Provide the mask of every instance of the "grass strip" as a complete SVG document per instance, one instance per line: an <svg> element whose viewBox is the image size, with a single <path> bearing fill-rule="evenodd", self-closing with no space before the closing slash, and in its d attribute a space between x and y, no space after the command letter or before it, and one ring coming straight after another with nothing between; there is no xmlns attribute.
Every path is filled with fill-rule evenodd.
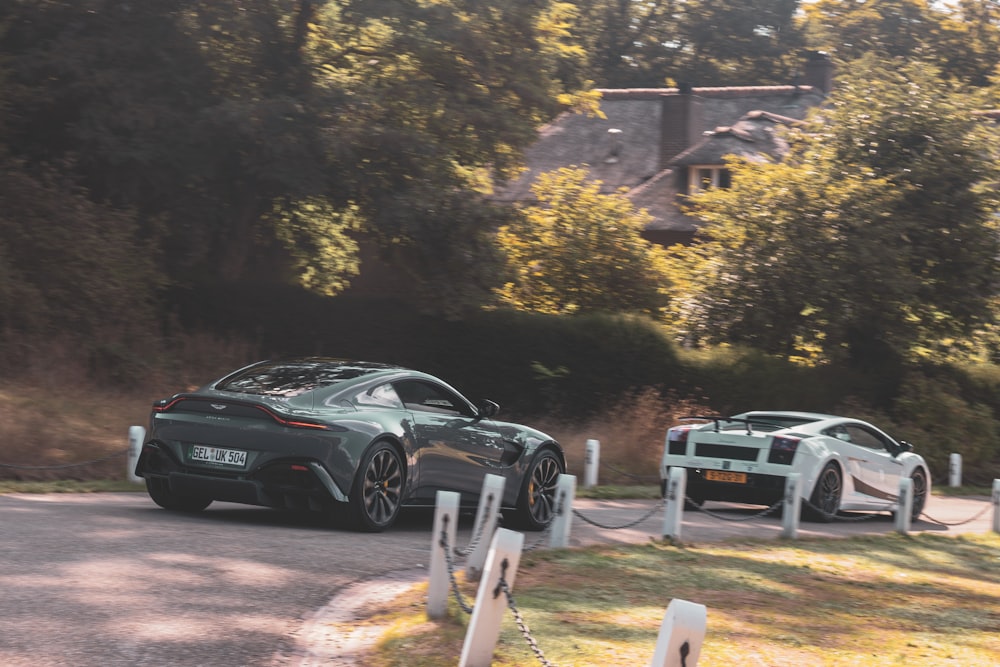
<svg viewBox="0 0 1000 667"><path fill-rule="evenodd" d="M529 552L523 556L512 595L539 646L552 665L649 665L667 605L674 597L707 605L708 627L698 667L730 667L738 664L779 666L874 667L906 665L996 667L1000 658L1000 534L949 537L924 534L909 536L897 534L839 539L759 541L677 546L655 540L643 545ZM365 661L372 667L438 667L457 664L469 619L452 599L447 618L430 621L425 614L426 584L420 584L364 621L387 628L375 653ZM496 666L526 666L539 664L508 612L492 664ZM463 594L472 602L476 586L458 575Z"/></svg>

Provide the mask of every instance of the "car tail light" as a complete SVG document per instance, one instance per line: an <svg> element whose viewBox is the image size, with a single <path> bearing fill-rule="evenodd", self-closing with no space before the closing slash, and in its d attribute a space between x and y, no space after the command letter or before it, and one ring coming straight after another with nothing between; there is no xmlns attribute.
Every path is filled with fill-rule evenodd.
<svg viewBox="0 0 1000 667"><path fill-rule="evenodd" d="M668 443L668 454L673 455L685 455L687 447L688 434L696 426L692 425L676 426L669 429L667 437Z"/></svg>
<svg viewBox="0 0 1000 667"><path fill-rule="evenodd" d="M791 465L799 443L801 439L796 437L781 436L777 436L772 439L771 446L768 458L768 463Z"/></svg>
<svg viewBox="0 0 1000 667"><path fill-rule="evenodd" d="M318 421L305 419L292 419L284 416L264 406L224 401L214 402L210 399L186 396L176 396L170 399L161 400L153 403L152 409L154 413L166 413L172 411L183 403L185 407L194 412L239 417L251 417L258 413L262 413L279 424L286 427L325 430L342 430L336 427ZM214 413L206 407L210 405L217 410L226 409L225 413Z"/></svg>

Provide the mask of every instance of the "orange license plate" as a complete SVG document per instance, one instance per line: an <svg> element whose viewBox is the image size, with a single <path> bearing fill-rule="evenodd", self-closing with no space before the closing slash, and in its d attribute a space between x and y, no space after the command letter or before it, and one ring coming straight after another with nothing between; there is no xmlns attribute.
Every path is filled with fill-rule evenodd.
<svg viewBox="0 0 1000 667"><path fill-rule="evenodd" d="M738 472L721 471L713 470L708 470L704 472L707 480L724 482L745 484L747 481L746 473Z"/></svg>

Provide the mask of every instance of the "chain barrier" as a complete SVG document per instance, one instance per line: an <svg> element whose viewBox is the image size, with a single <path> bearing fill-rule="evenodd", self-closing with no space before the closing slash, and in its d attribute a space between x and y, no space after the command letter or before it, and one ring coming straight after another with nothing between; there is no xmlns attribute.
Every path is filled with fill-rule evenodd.
<svg viewBox="0 0 1000 667"><path fill-rule="evenodd" d="M454 598L464 613L471 614L474 608L466 602L461 592L456 578L453 557L453 550L448 541L447 527L448 517L446 514L443 518L443 526L440 537L439 545L443 550L451 588Z"/></svg>
<svg viewBox="0 0 1000 667"><path fill-rule="evenodd" d="M973 516L968 519L962 521L950 522L942 521L934 518L925 512L922 512L921 516L931 522L939 525L950 526L958 526L970 523L982 517L992 506L990 503L986 503L986 505L978 512Z"/></svg>
<svg viewBox="0 0 1000 667"><path fill-rule="evenodd" d="M547 660L543 652L536 641L531 634L530 630L517 607L505 577L508 564L507 558L501 562L501 573L496 587L493 592L494 599L498 597L502 591L506 597L507 605L513 615L516 624L526 642L540 663L546 667L554 667L552 663Z"/></svg>
<svg viewBox="0 0 1000 667"><path fill-rule="evenodd" d="M636 520L620 525L615 526L603 524L593 519L587 517L577 510L573 509L573 515L590 524L599 528L611 530L625 529L633 527L645 521L651 517L665 506L667 502L665 498L656 505Z"/></svg>
<svg viewBox="0 0 1000 667"><path fill-rule="evenodd" d="M0 468L23 470L55 470L86 466L105 462L111 460L129 452L128 448L101 458L85 461L65 464L43 465L28 465L0 463Z"/></svg>
<svg viewBox="0 0 1000 667"><path fill-rule="evenodd" d="M470 555L475 549L481 540L484 528L487 523L486 519L492 510L494 496L491 492L487 497L486 504L483 514L484 519L477 528L477 531L470 541L469 545L465 548L461 549L456 546L454 550L455 555L462 557ZM447 515L443 519L447 522Z"/></svg>
<svg viewBox="0 0 1000 667"><path fill-rule="evenodd" d="M700 504L689 497L685 495L685 500L687 507L692 507L703 513L720 520L732 522L743 522L767 516L775 512L783 506L785 501L783 499L757 513L743 517L737 518L711 511L704 508Z"/></svg>

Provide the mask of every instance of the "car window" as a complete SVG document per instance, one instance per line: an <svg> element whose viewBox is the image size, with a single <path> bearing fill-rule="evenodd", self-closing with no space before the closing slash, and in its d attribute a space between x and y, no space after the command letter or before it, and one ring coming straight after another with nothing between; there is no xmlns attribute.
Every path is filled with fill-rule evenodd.
<svg viewBox="0 0 1000 667"><path fill-rule="evenodd" d="M386 383L360 393L354 397L354 403L360 407L373 407L384 408L403 409L403 403L391 383Z"/></svg>
<svg viewBox="0 0 1000 667"><path fill-rule="evenodd" d="M886 450L885 442L882 437L874 432L859 425L853 424L848 424L843 427L850 437L850 442L860 446L875 450Z"/></svg>
<svg viewBox="0 0 1000 667"><path fill-rule="evenodd" d="M824 435L832 437L842 441L851 442L851 438L845 427L842 425L836 425L823 431Z"/></svg>
<svg viewBox="0 0 1000 667"><path fill-rule="evenodd" d="M416 380L406 380L393 383L396 392L407 409L467 416L474 416L467 402L456 394L441 386L429 382Z"/></svg>

